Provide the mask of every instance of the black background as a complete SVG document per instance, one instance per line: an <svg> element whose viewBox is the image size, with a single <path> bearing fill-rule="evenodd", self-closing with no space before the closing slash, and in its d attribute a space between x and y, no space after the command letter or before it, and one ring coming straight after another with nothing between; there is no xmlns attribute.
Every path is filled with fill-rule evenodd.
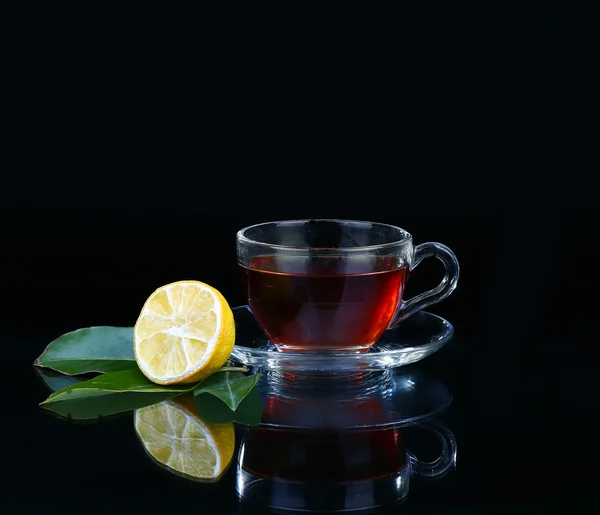
<svg viewBox="0 0 600 515"><path fill-rule="evenodd" d="M456 396L451 420L459 442L460 468L438 485L414 486L413 508L431 513L491 513L506 509L558 513L592 501L598 452L594 419L598 409L596 378L597 241L598 233L595 132L598 110L593 79L592 34L586 15L550 7L509 10L433 5L419 13L416 7L344 4L340 7L275 2L147 2L139 6L89 2L30 3L6 2L0 24L3 41L3 122L0 230L5 403L2 464L10 476L3 498L8 513L58 512L68 498L74 511L94 496L96 509L124 513L167 479L148 470L127 471L126 461L137 459L117 425L74 430L39 415L37 405L47 394L30 365L47 343L64 332L90 325L133 325L143 301L157 286L189 277L215 285L234 306L243 303L235 262L235 231L253 222L300 217L332 217L374 220L399 225L413 234L416 243L440 240L455 251L463 269L458 288L449 299L431 309L456 325L456 341L430 360ZM171 484L176 507L197 509L195 503L236 509L224 487L213 495ZM408 296L433 286L442 272L437 262L423 262L409 281ZM147 502L147 510L170 506L167 492Z"/></svg>

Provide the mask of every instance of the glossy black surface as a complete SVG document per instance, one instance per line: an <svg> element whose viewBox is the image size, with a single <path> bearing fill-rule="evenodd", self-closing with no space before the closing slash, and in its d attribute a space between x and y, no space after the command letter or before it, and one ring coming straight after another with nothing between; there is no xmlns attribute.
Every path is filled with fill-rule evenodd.
<svg viewBox="0 0 600 515"><path fill-rule="evenodd" d="M596 262L584 255L578 264L572 253L589 234L580 213L572 211L561 214L475 217L380 217L384 221L401 225L411 231L418 242L433 239L447 243L458 255L463 270L458 289L445 301L431 309L454 323L455 338L439 351L418 364L419 369L438 378L453 395L453 404L440 417L456 435L458 457L456 469L434 483L414 477L403 511L414 513L494 513L502 510L556 513L593 500L595 479L586 466L599 460L594 421L597 412L592 295L598 278L588 271ZM198 213L167 219L188 229L201 228L204 251L198 254L149 253L153 241L143 233L130 233L121 228L142 221L159 224L163 217L134 217L115 213L100 219L88 216L88 230L81 234L75 229L81 220L56 216L46 235L5 239L14 251L5 256L2 272L3 368L4 408L0 426L4 447L2 461L5 477L0 505L3 513L130 513L133 509L154 513L184 513L193 509L211 513L242 513L234 490L235 466L231 466L221 481L210 485L187 481L156 467L144 452L135 435L131 416L84 425L66 423L40 412L37 406L49 393L31 365L50 340L67 331L89 325L132 325L146 296L158 285L190 276L214 285L235 305L243 302L236 270L233 238L236 229L258 219L232 216L215 218ZM435 283L441 270L426 261L415 270L407 294L411 295ZM424 455L435 454L437 448L426 445L420 449Z"/></svg>
<svg viewBox="0 0 600 515"><path fill-rule="evenodd" d="M514 513L580 513L597 503L598 429L598 274L597 90L594 80L596 16L568 12L565 3L536 8L446 3L419 11L420 3L341 5L251 1L144 3L6 2L1 16L3 100L0 163L0 293L2 404L0 419L0 514L242 513L234 492L234 466L219 483L189 483L155 466L140 447L130 416L89 425L70 425L39 412L38 405L49 393L31 365L49 342L67 331L91 325L132 325L148 295L158 286L189 277L217 286L233 306L244 304L235 257L235 232L244 226L274 219L335 217L371 220L398 225L413 234L415 243L439 241L453 249L462 267L458 288L447 300L428 309L453 323L455 339L420 364L446 385L454 400L442 418L457 436L457 469L435 483L414 479L406 503L389 513L461 514ZM421 263L407 284L407 297L437 285L443 268L430 260Z"/></svg>

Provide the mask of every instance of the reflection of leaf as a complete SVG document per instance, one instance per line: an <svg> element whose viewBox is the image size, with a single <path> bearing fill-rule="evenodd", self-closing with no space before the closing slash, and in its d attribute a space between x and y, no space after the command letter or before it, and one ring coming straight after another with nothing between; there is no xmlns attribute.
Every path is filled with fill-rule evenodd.
<svg viewBox="0 0 600 515"><path fill-rule="evenodd" d="M263 408L259 392L256 388L252 388L240 403L235 411L230 409L227 405L218 398L212 395L206 394L195 396L197 409L202 418L208 422L213 423L220 423L235 422L242 425L255 426L261 422Z"/></svg>
<svg viewBox="0 0 600 515"><path fill-rule="evenodd" d="M53 371L52 370L34 367L35 372L52 392L63 389L84 380L84 378L73 376L66 376Z"/></svg>
<svg viewBox="0 0 600 515"><path fill-rule="evenodd" d="M98 326L80 329L64 334L50 343L34 363L37 366L49 368L68 375L74 375L92 372L98 372L103 373L129 369L137 367L133 351L133 328L129 327Z"/></svg>
<svg viewBox="0 0 600 515"><path fill-rule="evenodd" d="M215 373L203 381L193 393L197 396L208 394L216 397L222 401L232 410L236 410L239 404L254 387L260 376L259 374L245 375L241 372L232 372L227 371Z"/></svg>
<svg viewBox="0 0 600 515"><path fill-rule="evenodd" d="M56 392L52 393L40 406L62 416L68 416L74 419L91 419L131 410L139 408L172 398L194 388L198 383L176 386L164 386L153 383L144 376L139 369L126 370L108 373L86 381L82 381Z"/></svg>

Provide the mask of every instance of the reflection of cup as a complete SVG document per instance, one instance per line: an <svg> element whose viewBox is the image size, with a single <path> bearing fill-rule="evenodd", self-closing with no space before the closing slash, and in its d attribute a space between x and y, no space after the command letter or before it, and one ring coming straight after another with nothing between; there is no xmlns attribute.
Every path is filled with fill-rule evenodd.
<svg viewBox="0 0 600 515"><path fill-rule="evenodd" d="M238 459L236 486L240 499L250 505L259 505L282 510L319 511L357 510L397 504L408 494L411 475L422 475L432 478L441 477L453 466L456 452L453 433L440 421L421 422L411 426L430 429L443 445L440 457L432 463L422 463L407 448L404 441L404 428L391 422L388 414L379 398L370 396L355 400L299 399L271 396L267 400L262 426L247 428L243 434ZM326 417L327 412L340 415Z"/></svg>
<svg viewBox="0 0 600 515"><path fill-rule="evenodd" d="M263 223L241 229L237 234L237 257L249 306L256 319L271 341L281 350L307 351L342 350L360 351L368 349L385 331L419 310L446 298L456 287L459 274L458 262L451 250L439 243L424 243L414 247L411 235L401 228L381 223L341 220L291 220ZM439 287L403 302L404 288L409 274L424 257L437 257L445 264L446 274Z"/></svg>

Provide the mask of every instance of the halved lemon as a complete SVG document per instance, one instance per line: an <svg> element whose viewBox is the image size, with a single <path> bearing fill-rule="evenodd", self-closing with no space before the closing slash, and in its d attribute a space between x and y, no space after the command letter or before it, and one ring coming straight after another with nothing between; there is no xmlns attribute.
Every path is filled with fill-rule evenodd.
<svg viewBox="0 0 600 515"><path fill-rule="evenodd" d="M233 423L219 424L211 424L204 421L194 410L174 399L136 410L134 414L134 424L136 432L145 450L160 466L177 475L192 479L211 481L220 478L228 467L233 457L235 444L235 434Z"/></svg>
<svg viewBox="0 0 600 515"><path fill-rule="evenodd" d="M235 325L231 308L222 294L215 288L203 282L189 280L171 283L163 286L154 291L146 301L141 311L134 328L134 353L137 364L146 377L158 384L180 384L200 381L222 367L229 357L233 349L235 338Z"/></svg>

